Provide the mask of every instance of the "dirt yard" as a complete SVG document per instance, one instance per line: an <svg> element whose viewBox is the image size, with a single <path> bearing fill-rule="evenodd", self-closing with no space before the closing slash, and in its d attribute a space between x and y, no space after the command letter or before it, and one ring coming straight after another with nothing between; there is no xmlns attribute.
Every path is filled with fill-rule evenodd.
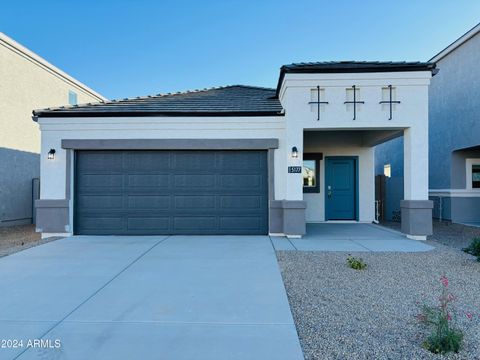
<svg viewBox="0 0 480 360"><path fill-rule="evenodd" d="M0 257L6 256L19 251L35 246L58 239L58 237L55 238L41 239L40 234L35 232L35 225L23 225L17 226L0 227Z"/></svg>

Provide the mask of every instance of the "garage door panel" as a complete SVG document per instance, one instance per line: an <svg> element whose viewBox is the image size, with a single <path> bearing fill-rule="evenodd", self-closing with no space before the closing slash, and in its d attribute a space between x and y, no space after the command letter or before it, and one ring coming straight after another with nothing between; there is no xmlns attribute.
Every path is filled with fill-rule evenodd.
<svg viewBox="0 0 480 360"><path fill-rule="evenodd" d="M131 217L127 218L127 230L134 232L139 232L141 233L145 231L157 231L164 232L169 230L170 224L170 219L167 215L163 217Z"/></svg>
<svg viewBox="0 0 480 360"><path fill-rule="evenodd" d="M249 216L237 217L233 217L220 217L220 228L224 230L244 230L242 229L253 230L258 229L260 225L260 219L257 217Z"/></svg>
<svg viewBox="0 0 480 360"><path fill-rule="evenodd" d="M180 175L174 175L174 187L185 187L190 189L199 188L212 188L215 184L215 175L210 175L188 174L184 174Z"/></svg>
<svg viewBox="0 0 480 360"><path fill-rule="evenodd" d="M77 197L78 206L84 209L121 209L123 205L123 197L120 193L120 195L80 195L80 193Z"/></svg>
<svg viewBox="0 0 480 360"><path fill-rule="evenodd" d="M99 230L107 231L106 230L113 232L111 233L116 235L117 231L122 231L123 227L123 217L119 216L117 217L81 217L78 221L77 226L81 227L83 233L88 234L92 234L99 233Z"/></svg>
<svg viewBox="0 0 480 360"><path fill-rule="evenodd" d="M160 209L170 209L170 196L163 195L128 195L127 200L128 198L128 209L136 210L143 209L153 209L151 210Z"/></svg>
<svg viewBox="0 0 480 360"><path fill-rule="evenodd" d="M133 187L169 187L169 182L170 174L134 174L127 176L127 185Z"/></svg>
<svg viewBox="0 0 480 360"><path fill-rule="evenodd" d="M170 152L126 152L124 158L124 170L128 172L133 172L148 173L152 172L161 171L168 172L170 165Z"/></svg>
<svg viewBox="0 0 480 360"><path fill-rule="evenodd" d="M244 174L236 174L234 175L221 175L220 180L220 185L223 187L233 188L240 189L245 188L249 189L256 188L260 188L262 185L262 175Z"/></svg>
<svg viewBox="0 0 480 360"><path fill-rule="evenodd" d="M75 233L86 234L148 235L159 234L264 234L268 232L268 192L267 155L266 151L77 151L76 155L75 195L74 200L75 208L74 221Z"/></svg>
<svg viewBox="0 0 480 360"><path fill-rule="evenodd" d="M229 196L220 196L220 204L222 209L261 209L262 205L265 200L263 196L252 196L254 195L238 196L240 195L233 196L227 195Z"/></svg>
<svg viewBox="0 0 480 360"><path fill-rule="evenodd" d="M101 152L93 151L83 151L81 157L77 159L77 170L86 170L96 172L122 172L123 166L123 156L119 156L119 153L115 151L105 151Z"/></svg>
<svg viewBox="0 0 480 360"><path fill-rule="evenodd" d="M264 165L264 158L262 153L253 154L246 152L233 152L227 155L221 154L218 157L218 166L223 169L228 170L238 171L238 169L246 170L253 169L261 169Z"/></svg>
<svg viewBox="0 0 480 360"><path fill-rule="evenodd" d="M80 189L87 187L105 188L114 187L123 187L123 175L119 174L83 174L77 178L77 184Z"/></svg>
<svg viewBox="0 0 480 360"><path fill-rule="evenodd" d="M193 195L191 196L185 195L180 196L175 196L174 200L175 204L175 209L215 209L215 197L209 196L197 196Z"/></svg>
<svg viewBox="0 0 480 360"><path fill-rule="evenodd" d="M212 216L206 217L208 216L186 216L182 217L174 217L174 228L178 230L195 230L202 231L206 230L210 231L214 231L217 227L216 220L217 222L217 217Z"/></svg>
<svg viewBox="0 0 480 360"><path fill-rule="evenodd" d="M173 167L177 170L188 170L190 171L194 169L196 170L211 169L215 168L215 152L189 151L185 151L183 152L174 152L172 156L172 163Z"/></svg>

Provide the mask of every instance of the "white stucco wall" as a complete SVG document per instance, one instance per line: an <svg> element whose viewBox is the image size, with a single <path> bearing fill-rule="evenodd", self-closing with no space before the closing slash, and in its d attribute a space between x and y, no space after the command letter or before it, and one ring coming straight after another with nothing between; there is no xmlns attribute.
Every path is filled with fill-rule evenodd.
<svg viewBox="0 0 480 360"><path fill-rule="evenodd" d="M336 131L349 130L404 130L406 142L405 149L405 199L419 200L428 199L428 91L431 75L429 71L413 72L320 74L286 74L280 92L280 99L286 113L286 128L285 149L291 149L294 145L299 149L300 155L297 159L287 158L288 165L301 165L303 150L303 131L316 129ZM290 200L300 200L304 197L300 186L302 174L288 174L286 196ZM396 99L402 102L394 107L393 119L389 120L389 107L378 103L382 100L382 88L392 85L395 89ZM324 101L328 101L329 105L323 105L319 121L317 121L317 107L307 104L311 101L311 90L318 86L323 89ZM343 103L347 100L346 89L351 87L355 84L359 91L358 100L366 102L357 106L356 120L353 120L353 108Z"/></svg>
<svg viewBox="0 0 480 360"><path fill-rule="evenodd" d="M41 199L65 199L66 183L66 151L60 147L62 139L220 139L279 138L279 148L275 150L275 199L281 199L285 197L285 151L284 139L285 135L285 118L281 117L210 117L198 118L180 117L172 118L160 117L116 118L39 118L42 135L41 178L43 183L41 194ZM47 160L47 153L52 148L56 150L55 160Z"/></svg>

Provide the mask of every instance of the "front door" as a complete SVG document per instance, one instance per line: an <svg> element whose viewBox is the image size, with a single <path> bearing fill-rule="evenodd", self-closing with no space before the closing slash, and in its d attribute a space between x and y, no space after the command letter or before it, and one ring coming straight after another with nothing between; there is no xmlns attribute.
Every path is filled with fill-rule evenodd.
<svg viewBox="0 0 480 360"><path fill-rule="evenodd" d="M354 220L357 218L356 213L357 184L356 167L357 159L353 157L326 157L325 162L325 213L326 220Z"/></svg>

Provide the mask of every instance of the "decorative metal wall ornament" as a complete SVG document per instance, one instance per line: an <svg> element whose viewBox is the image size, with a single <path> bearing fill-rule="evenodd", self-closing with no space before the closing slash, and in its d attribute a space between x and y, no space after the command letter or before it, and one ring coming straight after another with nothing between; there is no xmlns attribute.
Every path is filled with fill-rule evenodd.
<svg viewBox="0 0 480 360"><path fill-rule="evenodd" d="M328 102L320 100L320 86L317 86L317 101L311 101L307 104L316 104L317 106L317 121L321 120L320 119L320 105L323 104L328 104Z"/></svg>
<svg viewBox="0 0 480 360"><path fill-rule="evenodd" d="M356 101L356 86L354 85L352 85L353 95L353 101L345 101L344 104L353 104L353 110L354 114L353 116L353 120L356 120L356 104L363 104L366 102L362 101Z"/></svg>
<svg viewBox="0 0 480 360"><path fill-rule="evenodd" d="M393 117L392 104L399 104L402 102L398 101L393 101L392 98L392 85L388 85L389 93L389 101L380 101L379 104L389 104L389 119L387 120L392 120Z"/></svg>

